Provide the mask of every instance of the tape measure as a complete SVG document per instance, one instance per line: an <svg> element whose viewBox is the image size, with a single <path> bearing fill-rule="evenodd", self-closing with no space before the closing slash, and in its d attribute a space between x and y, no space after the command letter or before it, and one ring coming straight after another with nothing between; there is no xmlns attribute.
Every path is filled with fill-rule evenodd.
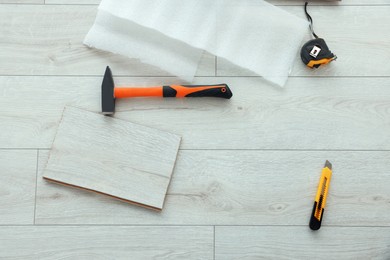
<svg viewBox="0 0 390 260"><path fill-rule="evenodd" d="M301 50L301 59L308 67L313 68L317 68L330 62L337 59L337 56L331 52L323 38L319 38L314 32L313 27L313 21L312 17L308 14L307 9L308 1L305 4L305 12L308 19L310 23L310 29L315 39L311 40L304 44Z"/></svg>

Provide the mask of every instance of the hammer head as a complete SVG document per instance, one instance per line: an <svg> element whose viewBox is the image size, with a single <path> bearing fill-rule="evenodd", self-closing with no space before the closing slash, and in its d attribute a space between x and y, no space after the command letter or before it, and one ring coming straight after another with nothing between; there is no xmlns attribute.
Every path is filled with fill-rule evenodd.
<svg viewBox="0 0 390 260"><path fill-rule="evenodd" d="M109 67L107 65L102 84L101 95L102 93L102 113L105 115L113 115L115 111L115 106L114 87L114 83L111 71Z"/></svg>

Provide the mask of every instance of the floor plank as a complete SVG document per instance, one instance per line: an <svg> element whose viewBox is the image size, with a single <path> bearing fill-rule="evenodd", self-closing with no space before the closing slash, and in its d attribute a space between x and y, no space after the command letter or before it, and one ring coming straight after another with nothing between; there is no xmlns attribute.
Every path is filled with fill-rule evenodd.
<svg viewBox="0 0 390 260"><path fill-rule="evenodd" d="M0 0L0 4L44 4L44 1L46 0Z"/></svg>
<svg viewBox="0 0 390 260"><path fill-rule="evenodd" d="M0 224L3 225L28 224L32 224L34 221L35 196L37 165L37 150L0 150Z"/></svg>
<svg viewBox="0 0 390 260"><path fill-rule="evenodd" d="M72 6L62 5L2 5L0 11L0 34L2 38L0 45L0 56L2 61L0 65L1 75L101 75L106 65L110 65L116 75L141 76L167 76L166 72L135 60L86 47L82 43L84 38L94 21L98 6L76 5ZM215 74L215 57L206 53L200 62L197 75L211 76Z"/></svg>
<svg viewBox="0 0 390 260"><path fill-rule="evenodd" d="M390 58L390 35L383 36L383 25L390 25L390 6L314 6L310 8L310 14L313 18L315 31L319 36L325 39L331 51L335 53L338 57L337 61L331 63L319 69L313 70L306 67L297 55L291 75L298 76L390 76L390 64L387 62ZM246 76L255 74L232 64L218 57L218 66L217 75L222 76ZM302 7L286 6L280 7L306 20L306 18ZM309 27L308 32L306 41L310 39ZM339 21L334 23L329 21Z"/></svg>
<svg viewBox="0 0 390 260"><path fill-rule="evenodd" d="M100 193L155 210L162 210L168 186L170 182L180 144L180 137L166 132L139 125L71 107L66 107L62 116L50 154L43 176L47 180L54 182L77 187Z"/></svg>
<svg viewBox="0 0 390 260"><path fill-rule="evenodd" d="M309 1L308 1L310 6L315 5L332 5L341 6L348 5L352 6L365 5L389 5L390 3L386 0L333 0L311 0ZM307 0L264 0L272 4L277 5L294 5L303 6L304 4ZM86 1L84 0L79 0L82 1ZM101 0L96 0L99 1Z"/></svg>
<svg viewBox="0 0 390 260"><path fill-rule="evenodd" d="M390 228L338 227L326 227L317 232L313 232L307 227L216 227L216 260L241 259L314 259L343 259L364 260L368 259L377 260L384 260L390 258Z"/></svg>
<svg viewBox="0 0 390 260"><path fill-rule="evenodd" d="M361 5L390 5L389 0L339 0L341 1L333 0L313 0L308 2L312 5L337 5L341 6L346 5L354 5L352 6ZM46 4L99 4L102 0L46 0ZM265 0L268 2L275 5L294 5L303 6L306 0Z"/></svg>
<svg viewBox="0 0 390 260"><path fill-rule="evenodd" d="M92 227L50 227L40 226L30 227L26 226L16 227L2 227L0 230L0 258L13 259L198 259L212 259L213 249L213 231L212 227L123 227L119 226L109 227L100 226Z"/></svg>
<svg viewBox="0 0 390 260"><path fill-rule="evenodd" d="M163 212L156 213L121 202L113 201L100 195L93 195L86 192L51 185L38 178L38 186L36 223L43 224L112 224L209 225L308 225L321 170L326 160L331 160L334 169L323 226L343 225L348 226L390 226L390 182L388 177L388 166L390 162L390 152L302 151L210 151L188 150L179 153L174 173L168 192ZM47 159L47 152L40 151L40 170Z"/></svg>
<svg viewBox="0 0 390 260"><path fill-rule="evenodd" d="M183 136L181 149L346 149L371 150L390 149L390 97L389 78L290 78L285 90L269 86L260 78L220 78L196 78L195 84L229 83L233 93L231 101L212 98L174 99L144 99L118 100L116 117L140 124L174 133ZM4 148L50 148L64 107L69 105L96 112L100 111L100 93L101 77L0 77L0 131L0 145ZM178 81L173 78L129 78L115 77L117 84L140 85L171 84Z"/></svg>
<svg viewBox="0 0 390 260"><path fill-rule="evenodd" d="M101 0L45 0L45 3L48 4L59 4L66 5L79 4L92 5L96 5L100 4Z"/></svg>

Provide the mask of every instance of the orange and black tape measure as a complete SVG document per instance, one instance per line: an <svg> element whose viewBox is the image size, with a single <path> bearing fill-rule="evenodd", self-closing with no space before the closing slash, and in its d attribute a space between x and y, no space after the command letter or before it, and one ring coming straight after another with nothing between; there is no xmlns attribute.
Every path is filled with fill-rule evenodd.
<svg viewBox="0 0 390 260"><path fill-rule="evenodd" d="M307 9L307 1L305 4L305 12L308 19L310 23L310 28L311 32L315 39L311 40L304 44L301 50L301 58L305 65L311 68L317 68L330 62L337 59L337 56L331 52L323 38L319 38L314 32L313 27L313 21L312 17L308 14Z"/></svg>

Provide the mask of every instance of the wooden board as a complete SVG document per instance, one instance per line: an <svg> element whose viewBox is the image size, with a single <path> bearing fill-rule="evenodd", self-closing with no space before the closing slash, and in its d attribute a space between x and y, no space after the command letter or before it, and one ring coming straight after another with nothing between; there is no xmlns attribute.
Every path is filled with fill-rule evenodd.
<svg viewBox="0 0 390 260"><path fill-rule="evenodd" d="M334 259L357 260L381 260L390 259L390 228L354 227L326 227L317 232L313 232L307 227L255 227L216 227L215 248L216 252L215 259L222 259L226 260L233 259L293 259L297 260L304 259Z"/></svg>
<svg viewBox="0 0 390 260"><path fill-rule="evenodd" d="M0 225L32 224L34 221L36 177L37 171L37 150L0 150Z"/></svg>
<svg viewBox="0 0 390 260"><path fill-rule="evenodd" d="M170 259L175 260L188 259L192 260L207 259L212 259L213 255L213 227L131 227L119 226L103 227L99 226L85 227L75 226L59 227L49 226L51 227L39 226L31 227L25 226L23 227L4 227L0 228L0 258L5 259L118 259L158 259L165 260Z"/></svg>
<svg viewBox="0 0 390 260"><path fill-rule="evenodd" d="M46 168L43 175L45 179L67 185L78 187L111 196L122 200L158 210L162 209L166 193L174 167L181 137L158 130L71 107L66 107L59 125Z"/></svg>
<svg viewBox="0 0 390 260"><path fill-rule="evenodd" d="M116 117L140 124L164 130L183 136L182 149L346 149L371 150L390 149L390 78L290 78L285 90L269 86L261 78L239 77L204 77L195 79L194 84L229 83L234 95L231 101L213 98L171 99L153 98L118 100ZM90 111L99 112L101 99L100 92L102 77L0 77L0 147L5 148L50 148L64 105L76 106ZM115 77L117 84L140 85L173 84L178 81L174 78Z"/></svg>
<svg viewBox="0 0 390 260"><path fill-rule="evenodd" d="M195 225L308 225L309 220L322 167L327 159L331 161L334 169L323 226L390 226L390 180L388 176L388 167L390 163L390 152L367 151L247 151L185 150L180 152L166 200L164 211L158 214L153 214L141 208L127 207L121 203L112 203L106 198L89 195L85 192L51 187L42 181L38 181L37 208L36 221L40 224L102 224ZM48 154L40 151L41 165L46 159ZM62 208L68 209L65 213Z"/></svg>

